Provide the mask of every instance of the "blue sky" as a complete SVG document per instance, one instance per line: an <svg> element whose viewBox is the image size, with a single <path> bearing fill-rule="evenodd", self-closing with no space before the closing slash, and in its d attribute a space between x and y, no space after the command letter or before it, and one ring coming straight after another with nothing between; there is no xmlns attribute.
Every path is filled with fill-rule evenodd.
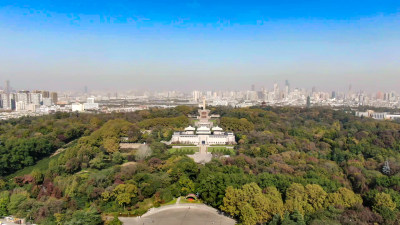
<svg viewBox="0 0 400 225"><path fill-rule="evenodd" d="M400 1L394 1L251 1L101 1L65 1L1 0L0 8L0 80L10 79L14 87L20 89L81 89L85 84L94 89L124 90L131 89L180 89L184 90L199 89L246 89L253 83L260 87L271 88L274 82L282 83L288 78L293 86L310 88L316 86L323 90L342 90L351 83L355 89L373 90L395 90L400 92Z"/></svg>

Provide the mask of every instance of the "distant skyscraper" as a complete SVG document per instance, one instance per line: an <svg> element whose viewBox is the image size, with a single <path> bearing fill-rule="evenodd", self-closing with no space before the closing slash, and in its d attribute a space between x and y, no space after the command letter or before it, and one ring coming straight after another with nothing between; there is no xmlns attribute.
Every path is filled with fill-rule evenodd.
<svg viewBox="0 0 400 225"><path fill-rule="evenodd" d="M31 102L30 97L30 92L28 91L18 91L17 95L16 102L23 102L24 105L26 105L30 103Z"/></svg>
<svg viewBox="0 0 400 225"><path fill-rule="evenodd" d="M10 81L8 80L6 80L5 86L5 90L4 90L6 94L9 94L10 92Z"/></svg>
<svg viewBox="0 0 400 225"><path fill-rule="evenodd" d="M285 87L286 85L289 89L290 92L290 85L288 80L285 81Z"/></svg>
<svg viewBox="0 0 400 225"><path fill-rule="evenodd" d="M312 93L316 92L316 87L314 85L312 88Z"/></svg>
<svg viewBox="0 0 400 225"><path fill-rule="evenodd" d="M274 83L274 92L273 90L274 94L274 99L279 99L279 88L277 83Z"/></svg>
<svg viewBox="0 0 400 225"><path fill-rule="evenodd" d="M277 92L278 90L278 84L276 83L274 83L274 92Z"/></svg>
<svg viewBox="0 0 400 225"><path fill-rule="evenodd" d="M195 91L192 92L193 101L198 102L201 96L201 95L200 91L195 90Z"/></svg>
<svg viewBox="0 0 400 225"><path fill-rule="evenodd" d="M287 98L290 92L290 85L288 80L286 80L285 83L285 97Z"/></svg>
<svg viewBox="0 0 400 225"><path fill-rule="evenodd" d="M39 106L37 105L41 105L41 100L42 102L41 97L42 99L41 94L42 93L32 92L34 93L30 93L30 98L31 104Z"/></svg>
<svg viewBox="0 0 400 225"><path fill-rule="evenodd" d="M50 98L50 92L48 91L41 91L42 97L43 98Z"/></svg>
<svg viewBox="0 0 400 225"><path fill-rule="evenodd" d="M51 99L53 104L57 104L58 100L58 96L57 92L52 92L50 93L50 97Z"/></svg>
<svg viewBox="0 0 400 225"><path fill-rule="evenodd" d="M9 80L6 80L5 85L4 91L5 93L6 94L2 95L2 108L6 110L8 110L12 109L12 105L10 95L10 84Z"/></svg>
<svg viewBox="0 0 400 225"><path fill-rule="evenodd" d="M336 93L337 92L333 91L332 92L331 98L334 99L336 98Z"/></svg>
<svg viewBox="0 0 400 225"><path fill-rule="evenodd" d="M378 91L376 95L376 99L381 100L385 99L384 98L384 94L380 91Z"/></svg>
<svg viewBox="0 0 400 225"><path fill-rule="evenodd" d="M251 86L251 91L255 91L255 85L253 83Z"/></svg>
<svg viewBox="0 0 400 225"><path fill-rule="evenodd" d="M49 106L53 105L52 100L52 99L48 97L49 98L43 98L43 105L45 106Z"/></svg>
<svg viewBox="0 0 400 225"><path fill-rule="evenodd" d="M86 86L84 86L84 93L87 94L88 92L88 87Z"/></svg>

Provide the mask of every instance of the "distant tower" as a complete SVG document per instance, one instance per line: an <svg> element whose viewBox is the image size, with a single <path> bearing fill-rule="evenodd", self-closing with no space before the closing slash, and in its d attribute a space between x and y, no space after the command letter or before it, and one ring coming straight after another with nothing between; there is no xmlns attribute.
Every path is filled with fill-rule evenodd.
<svg viewBox="0 0 400 225"><path fill-rule="evenodd" d="M5 86L5 90L4 90L6 94L9 94L10 92L10 81L8 80L6 80Z"/></svg>
<svg viewBox="0 0 400 225"><path fill-rule="evenodd" d="M255 91L255 85L253 83L251 86L251 91Z"/></svg>
<svg viewBox="0 0 400 225"><path fill-rule="evenodd" d="M348 90L346 98L347 100L351 100L352 98L352 84L349 84Z"/></svg>
<svg viewBox="0 0 400 225"><path fill-rule="evenodd" d="M196 102L198 102L200 98L201 94L200 91L195 90L195 91L192 92L193 100Z"/></svg>
<svg viewBox="0 0 400 225"><path fill-rule="evenodd" d="M279 87L277 83L274 83L274 99L279 99Z"/></svg>
<svg viewBox="0 0 400 225"><path fill-rule="evenodd" d="M290 85L288 80L286 80L285 83L285 97L287 98L290 92Z"/></svg>
<svg viewBox="0 0 400 225"><path fill-rule="evenodd" d="M10 92L10 84L9 80L6 80L5 85L4 91L5 93L2 97L2 108L5 109L12 109L12 101L10 97L11 93Z"/></svg>
<svg viewBox="0 0 400 225"><path fill-rule="evenodd" d="M307 108L310 108L311 107L311 103L310 96L307 96L307 100L306 104Z"/></svg>
<svg viewBox="0 0 400 225"><path fill-rule="evenodd" d="M51 99L53 104L57 104L58 100L58 96L57 92L52 92L50 93L50 97Z"/></svg>
<svg viewBox="0 0 400 225"><path fill-rule="evenodd" d="M88 87L86 86L84 86L84 93L87 94L88 92Z"/></svg>
<svg viewBox="0 0 400 225"><path fill-rule="evenodd" d="M290 85L288 80L285 80L285 85L287 88L290 93Z"/></svg>

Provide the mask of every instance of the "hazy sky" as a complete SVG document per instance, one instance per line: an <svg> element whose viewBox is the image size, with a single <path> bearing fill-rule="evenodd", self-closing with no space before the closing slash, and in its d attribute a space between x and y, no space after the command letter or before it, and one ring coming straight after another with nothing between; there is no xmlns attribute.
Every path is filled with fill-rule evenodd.
<svg viewBox="0 0 400 225"><path fill-rule="evenodd" d="M371 0L301 1L276 0L272 1L210 1L126 0L69 1L51 0L0 0L0 87L7 78L16 89L82 90L85 85L92 89L126 90L133 89L180 89L184 90L199 89L249 89L251 84L272 88L274 81L283 84L285 78L289 80L292 87L310 88L314 86L324 90L345 90L351 82L354 90L395 90L400 92L400 1Z"/></svg>

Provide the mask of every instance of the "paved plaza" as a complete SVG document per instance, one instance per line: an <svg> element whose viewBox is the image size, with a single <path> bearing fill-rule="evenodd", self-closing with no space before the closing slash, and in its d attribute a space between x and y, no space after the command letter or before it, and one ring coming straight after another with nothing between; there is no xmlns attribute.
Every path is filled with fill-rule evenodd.
<svg viewBox="0 0 400 225"><path fill-rule="evenodd" d="M133 218L122 217L118 218L123 222L124 225L232 225L236 224L235 220L225 216L218 213L218 211L207 206L199 204L180 204L178 205L165 206L154 210L147 213L141 217L131 217Z"/></svg>

